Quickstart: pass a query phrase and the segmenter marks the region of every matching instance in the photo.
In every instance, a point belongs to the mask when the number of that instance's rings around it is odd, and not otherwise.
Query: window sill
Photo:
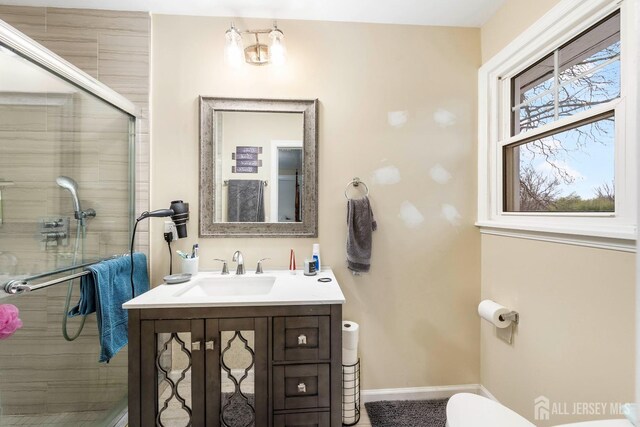
[[[532,224],[497,221],[478,221],[475,225],[479,227],[482,234],[494,235],[572,245],[636,253],[636,226],[598,227],[554,227]]]

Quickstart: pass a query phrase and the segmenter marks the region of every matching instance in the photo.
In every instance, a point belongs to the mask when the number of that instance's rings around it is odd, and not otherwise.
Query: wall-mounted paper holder
[[[512,311],[508,313],[503,315],[500,315],[500,320],[504,321],[507,320],[511,320],[513,323],[518,324],[519,322],[519,313],[515,311]]]
[[[520,317],[519,313],[516,311],[501,305],[490,299],[485,299],[478,304],[478,313],[480,317],[495,327],[496,335],[498,338],[512,345],[514,330],[519,323]]]
[[[519,313],[515,311],[510,311],[509,313],[503,314],[499,316],[501,321],[511,321],[512,323],[506,328],[496,328],[496,333],[499,338],[509,344],[513,344],[513,339],[514,329],[517,324],[519,324]]]

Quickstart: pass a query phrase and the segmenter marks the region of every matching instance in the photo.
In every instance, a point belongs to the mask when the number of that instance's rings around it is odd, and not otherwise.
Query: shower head
[[[72,197],[74,206],[74,210],[76,214],[76,219],[81,212],[80,203],[77,190],[78,186],[75,180],[69,177],[64,176],[60,176],[56,178],[56,183],[61,187],[69,191]]]

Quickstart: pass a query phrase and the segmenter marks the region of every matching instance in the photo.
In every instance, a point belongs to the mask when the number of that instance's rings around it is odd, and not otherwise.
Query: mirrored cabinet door
[[[154,321],[143,321],[141,327],[141,376],[144,380],[141,385],[141,418],[143,426],[174,427],[182,427],[204,425],[204,401],[205,393],[204,380],[205,372],[204,353],[206,345],[204,341],[204,320],[156,320]]]
[[[233,318],[231,319],[151,320],[141,322],[141,385],[140,394],[142,426],[175,427],[206,426],[211,427],[268,427],[268,318]]]
[[[226,427],[268,427],[268,331],[266,318],[246,318],[244,319],[211,319],[206,321],[207,337],[217,336],[217,351],[207,353],[206,365],[211,368],[207,373],[207,425]]]

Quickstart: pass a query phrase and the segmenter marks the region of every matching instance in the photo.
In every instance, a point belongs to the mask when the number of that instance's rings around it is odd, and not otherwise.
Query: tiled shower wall
[[[0,18],[60,56],[121,94],[136,104],[140,112],[140,117],[137,123],[136,162],[136,205],[135,212],[138,214],[149,209],[149,145],[150,141],[149,120],[150,56],[150,17],[148,13],[138,12],[122,12],[95,10],[9,6],[0,5]],[[148,233],[148,221],[144,221],[139,224],[136,238],[141,251],[148,253],[149,238]]]
[[[31,253],[26,259],[38,266],[26,266],[26,272],[57,264],[56,254],[40,250],[33,230],[42,213],[71,214],[71,201],[67,193],[56,187],[54,179],[60,171],[78,180],[83,208],[96,208],[99,216],[88,221],[86,257],[104,256],[127,247],[128,231],[121,221],[127,215],[126,182],[126,123],[121,114],[102,106],[99,101],[80,96],[71,102],[72,110],[53,106],[0,106],[0,138],[9,138],[3,158],[13,158],[2,169],[21,184],[5,189],[5,233],[10,227],[27,228],[4,236],[12,251]],[[79,339],[71,343],[64,342],[60,332],[66,285],[60,285],[30,294],[2,300],[18,306],[25,326],[0,347],[0,425],[26,424],[54,425],[51,413],[64,420],[60,425],[80,425],[78,415],[92,426],[114,409],[126,393],[127,363],[126,349],[107,365],[97,363],[99,349],[95,316],[90,316]],[[114,12],[6,6],[0,5],[0,18],[134,102],[142,114],[137,123],[136,160],[136,214],[147,210],[149,203],[149,73],[150,19],[147,13]],[[138,249],[148,252],[148,222],[141,222],[137,234]],[[78,324],[76,319],[70,322],[69,330],[73,332]],[[59,164],[47,167],[52,157]],[[74,245],[71,238],[66,252]]]
[[[82,250],[85,260],[95,260],[126,252],[129,244],[129,139],[130,120],[128,116],[92,96],[80,92],[59,94],[25,93],[13,97],[5,92],[0,92],[0,179],[15,183],[3,188],[2,201],[3,222],[0,228],[0,284],[17,275],[33,275],[73,264],[77,224],[73,216],[73,204],[69,193],[56,184],[56,178],[61,175],[72,177],[79,185],[78,192],[83,209],[94,208],[97,216],[87,220],[87,229]],[[42,232],[56,232],[59,228],[42,228],[43,221],[55,221],[65,219],[70,223],[66,239],[44,239]],[[75,263],[84,261],[79,254]]]

